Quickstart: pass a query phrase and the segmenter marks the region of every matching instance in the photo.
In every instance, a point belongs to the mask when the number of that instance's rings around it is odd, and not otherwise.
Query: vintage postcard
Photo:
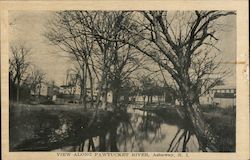
[[[108,1],[0,1],[1,23],[1,102],[2,146],[3,160],[74,160],[83,159],[112,160],[129,159],[134,160],[149,159],[194,159],[198,160],[219,159],[232,159],[249,160],[249,76],[248,1],[227,0],[165,1]]]

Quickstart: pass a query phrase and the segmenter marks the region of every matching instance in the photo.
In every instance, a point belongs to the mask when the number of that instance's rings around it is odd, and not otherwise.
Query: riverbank
[[[17,145],[22,143],[22,146],[18,146],[20,150],[52,150],[58,148],[61,146],[75,145],[84,139],[88,139],[88,137],[94,137],[97,135],[101,135],[109,130],[112,125],[117,126],[113,124],[121,122],[123,118],[126,122],[130,118],[130,123],[135,123],[139,128],[140,134],[144,135],[144,132],[149,132],[149,128],[156,127],[160,127],[167,125],[166,130],[168,132],[172,126],[178,126],[178,128],[190,129],[187,122],[182,120],[179,116],[175,107],[166,106],[164,107],[145,107],[141,108],[131,105],[130,107],[132,112],[128,113],[122,112],[120,113],[98,109],[98,115],[95,124],[92,128],[86,128],[86,125],[90,120],[95,110],[90,108],[85,108],[81,105],[77,104],[63,105],[42,105],[12,104],[10,107],[10,151],[18,150]],[[219,151],[230,152],[235,151],[235,108],[228,108],[226,109],[216,108],[209,106],[203,106],[202,110],[206,121],[210,124],[211,128],[217,137],[219,137],[218,145]],[[139,116],[136,112],[137,109],[142,111],[141,119],[139,118],[131,119],[131,115],[133,117]],[[37,141],[36,137],[44,137],[38,141]],[[133,133],[136,126],[129,134]],[[140,128],[145,126],[145,131]],[[157,123],[165,123],[163,126]],[[48,138],[52,142],[47,142]],[[143,141],[145,137],[141,137]],[[121,116],[121,113],[126,114]],[[120,141],[124,139],[121,137]],[[165,131],[161,134],[164,135]]]
[[[205,119],[210,126],[212,130],[213,133],[219,137],[219,140],[217,145],[221,152],[235,152],[236,150],[236,107],[222,108],[215,107],[209,106],[203,106],[202,110],[204,114]]]
[[[235,152],[236,140],[236,108],[234,107],[222,108],[210,106],[206,105],[208,106],[201,106],[201,110],[203,113],[205,120],[210,126],[210,127],[217,138],[218,139],[217,148],[218,148],[220,152]],[[164,118],[179,121],[180,118],[175,118],[180,116],[179,115],[177,111],[178,111],[176,107],[171,106],[161,107],[156,107],[152,108],[152,106],[145,106],[141,108],[136,108],[142,111],[145,111],[152,112]],[[184,123],[185,126],[185,121],[182,121],[178,123]]]
[[[98,134],[104,130],[108,130],[109,123],[112,123],[113,119],[109,117],[114,117],[111,111],[107,111],[100,109],[97,112],[97,113],[94,119],[94,115],[94,109],[87,109],[80,105],[43,105],[12,104],[10,107],[9,128],[10,134],[10,151],[39,151],[47,151],[59,148],[66,145],[73,145],[77,144],[83,140],[93,136],[93,134]],[[93,124],[89,127],[89,123],[93,120],[94,120]]]

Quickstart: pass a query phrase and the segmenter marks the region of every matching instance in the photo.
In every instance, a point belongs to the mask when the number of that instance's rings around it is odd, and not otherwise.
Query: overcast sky
[[[65,79],[65,75],[66,71],[70,66],[70,61],[65,57],[60,57],[55,51],[55,47],[50,45],[43,35],[46,29],[46,25],[51,16],[54,12],[44,11],[10,11],[9,14],[9,19],[10,27],[9,32],[10,36],[10,42],[21,41],[25,41],[25,45],[32,47],[32,54],[29,60],[34,64],[40,68],[43,69],[47,76],[47,80],[55,80],[56,84],[61,85]],[[232,62],[227,64],[224,66],[232,71],[232,75],[227,78],[226,83],[235,83],[235,64],[234,64],[236,57],[236,16],[229,16],[222,19],[221,22],[227,24],[227,28],[222,32],[218,35],[220,39],[218,47],[221,51],[222,57],[224,62]]]

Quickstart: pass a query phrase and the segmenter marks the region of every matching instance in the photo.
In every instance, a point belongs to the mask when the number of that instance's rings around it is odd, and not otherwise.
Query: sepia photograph
[[[116,11],[94,10],[60,10],[56,11],[42,10],[12,10],[8,12],[9,60],[8,72],[9,78],[9,152],[36,152],[40,151],[53,152],[236,152],[236,98],[236,63],[237,42],[236,33],[236,22],[237,10],[123,10]]]
[[[135,1],[113,0],[81,0],[73,1],[63,0],[59,1],[5,0],[0,2],[0,55],[1,77],[0,81],[1,125],[1,151],[3,160],[155,160],[215,160],[249,160],[249,145],[249,69],[248,2],[244,0],[222,0],[218,1],[214,0],[163,0],[152,1],[148,0]]]

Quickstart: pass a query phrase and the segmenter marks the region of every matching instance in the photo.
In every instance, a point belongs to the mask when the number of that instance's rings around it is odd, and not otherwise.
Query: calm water
[[[136,152],[149,152],[190,151],[198,151],[198,143],[196,137],[185,127],[184,123],[175,116],[167,115],[162,117],[153,113],[132,109],[132,105],[127,111],[127,113],[109,113],[106,115],[98,115],[99,118],[93,123],[92,127],[88,128],[89,119],[80,112],[54,111],[38,111],[31,113],[23,112],[18,114],[19,121],[12,122],[10,132],[10,150],[13,151],[65,151],[87,151]]]

